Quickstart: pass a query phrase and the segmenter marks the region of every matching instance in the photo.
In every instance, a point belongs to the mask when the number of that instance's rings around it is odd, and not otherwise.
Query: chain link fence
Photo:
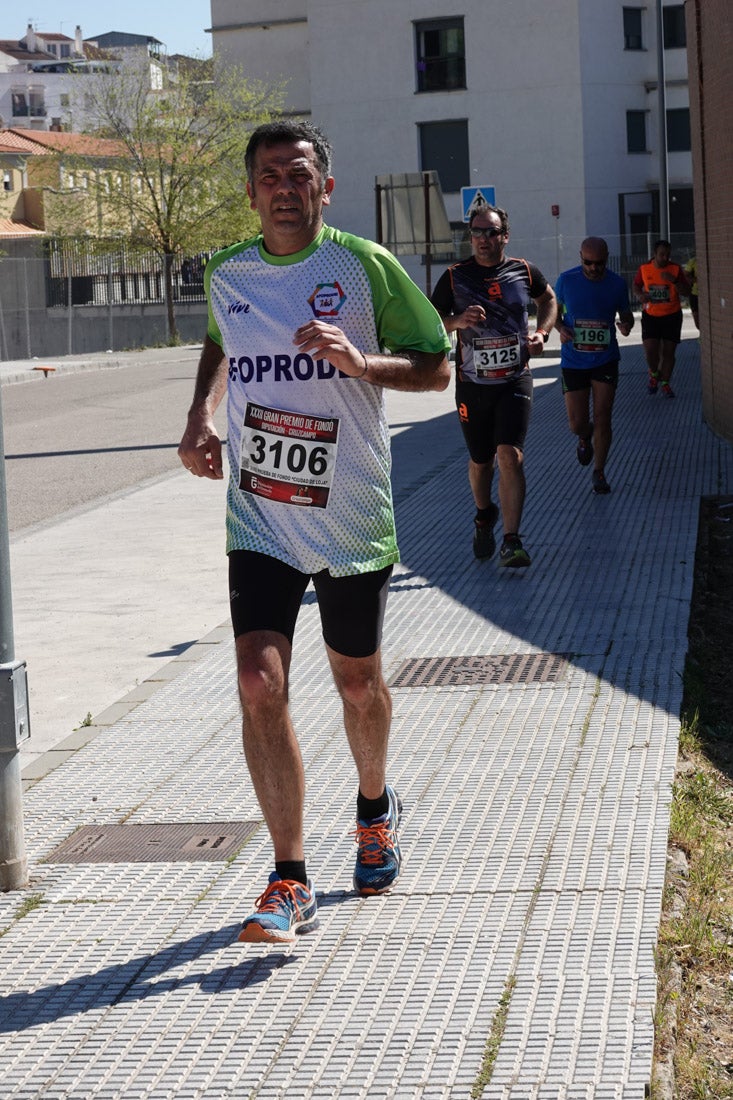
[[[117,246],[103,252],[89,250],[84,240],[48,240],[33,248],[33,254],[0,256],[0,359],[9,360],[156,345],[168,343],[167,307],[165,300],[165,259],[158,254]],[[206,307],[203,280],[204,268],[211,252],[171,257],[172,294],[177,326],[183,340],[201,341],[205,328]]]

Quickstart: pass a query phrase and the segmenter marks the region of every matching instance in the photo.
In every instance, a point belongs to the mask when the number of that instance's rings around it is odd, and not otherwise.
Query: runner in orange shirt
[[[660,381],[663,394],[670,399],[675,396],[670,384],[675,363],[676,347],[680,340],[683,314],[680,295],[687,296],[692,288],[682,267],[670,261],[671,244],[665,240],[655,242],[652,259],[638,268],[633,284],[636,296],[642,303],[642,340],[648,367],[648,393],[656,396]]]

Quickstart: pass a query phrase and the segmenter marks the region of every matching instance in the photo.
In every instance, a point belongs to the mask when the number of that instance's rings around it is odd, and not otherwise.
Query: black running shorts
[[[663,340],[677,344],[680,342],[683,317],[682,309],[674,313],[659,317],[651,316],[642,311],[641,324],[642,340],[646,339]]]
[[[618,384],[619,372],[619,361],[616,360],[599,366],[587,369],[566,367],[562,367],[562,387],[563,393],[587,390],[592,389],[592,382],[596,381],[608,384],[615,388]]]
[[[366,573],[334,578],[325,570],[310,576],[277,559],[252,551],[236,550],[229,553],[230,610],[235,637],[254,631],[275,631],[285,636],[292,645],[296,621],[308,583],[312,578],[317,597],[324,640],[335,652],[348,657],[368,657],[380,649],[383,624],[392,566]]]
[[[492,461],[498,445],[508,445],[523,450],[531,413],[533,389],[531,372],[527,371],[518,377],[505,382],[483,385],[465,380],[457,380],[456,385],[456,402],[461,426],[471,459],[479,465]]]

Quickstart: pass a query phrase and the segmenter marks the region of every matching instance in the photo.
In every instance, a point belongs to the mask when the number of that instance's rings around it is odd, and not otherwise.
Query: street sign
[[[495,186],[487,185],[473,187],[462,187],[461,191],[463,214],[463,221],[468,222],[472,214],[483,206],[490,205],[495,205]]]

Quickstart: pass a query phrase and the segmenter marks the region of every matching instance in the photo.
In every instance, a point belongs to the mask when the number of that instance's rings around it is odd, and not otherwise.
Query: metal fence
[[[0,255],[0,360],[7,361],[162,345],[169,343],[168,311],[164,298],[164,263],[159,257],[136,254],[79,255],[37,250],[35,255]],[[189,268],[183,259],[175,258],[172,268],[174,309],[179,339],[185,342],[201,342],[206,328],[206,305],[203,284],[203,257],[193,257]]]
[[[164,302],[164,257],[155,252],[130,249],[123,244],[102,252],[90,252],[82,240],[50,240],[45,243],[46,261],[46,305],[50,307]],[[171,259],[174,301],[204,301],[203,271],[212,252],[202,252],[191,256],[174,255]]]
[[[135,250],[120,244],[103,252],[91,252],[83,240],[50,240],[45,243],[46,261],[46,307],[164,302],[164,258],[156,252]],[[189,256],[175,255],[171,258],[174,301],[205,302],[203,275],[206,263],[215,250]],[[649,259],[650,250],[636,255],[611,253],[608,266],[626,279],[630,289],[637,267]],[[442,262],[449,263],[470,253],[470,245],[456,240],[455,255],[441,257]],[[694,243],[677,247],[675,255],[678,262],[686,262],[694,252]]]

